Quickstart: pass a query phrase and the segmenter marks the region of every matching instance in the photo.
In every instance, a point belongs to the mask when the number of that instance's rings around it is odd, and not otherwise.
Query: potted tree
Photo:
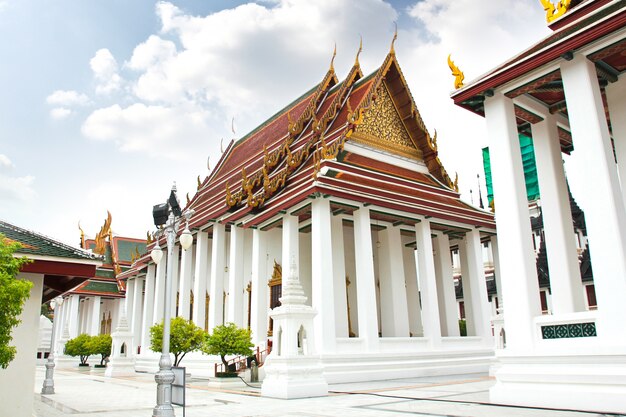
[[[186,354],[200,349],[204,341],[206,334],[203,329],[197,326],[190,320],[186,320],[181,317],[176,317],[171,319],[170,330],[170,351],[174,356],[174,361],[173,366],[178,366]],[[161,351],[163,338],[163,323],[153,325],[150,329],[151,339],[151,344],[150,348],[155,352]]]
[[[90,350],[92,354],[101,354],[101,359],[100,364],[93,367],[97,368],[102,368],[106,367],[105,361],[107,357],[111,354],[112,343],[112,339],[110,335],[106,334],[101,334],[103,335],[93,336],[89,342]]]
[[[254,346],[251,340],[251,334],[250,330],[237,327],[234,323],[228,323],[225,325],[219,325],[214,328],[212,333],[207,337],[201,349],[205,354],[212,355],[219,355],[224,366],[225,372],[217,372],[216,377],[235,377],[238,375],[234,372],[228,372],[228,364],[226,358],[227,355],[242,355],[247,357],[253,355],[252,347]]]
[[[89,356],[93,353],[91,349],[91,344],[90,342],[92,337],[90,335],[83,333],[73,339],[68,340],[65,345],[65,354],[75,357],[78,356],[80,359],[79,367],[86,367],[90,365],[87,362]]]

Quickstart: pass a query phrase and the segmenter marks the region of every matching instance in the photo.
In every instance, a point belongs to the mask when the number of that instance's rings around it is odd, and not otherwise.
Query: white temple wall
[[[251,284],[252,278],[252,229],[244,229],[244,255],[241,261],[243,264],[243,301],[241,306],[243,321],[243,326],[247,328],[248,322],[248,300],[249,294],[247,290],[248,285]]]

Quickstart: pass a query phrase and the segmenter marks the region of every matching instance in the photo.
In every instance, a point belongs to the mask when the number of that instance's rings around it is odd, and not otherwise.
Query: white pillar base
[[[108,363],[104,375],[107,377],[130,376],[135,375],[135,362],[134,358],[130,357],[112,357]]]
[[[262,396],[283,399],[304,398],[326,396],[328,395],[328,385],[323,375],[323,368],[319,356],[314,356],[274,357],[270,355],[265,362],[266,374],[262,387]]]
[[[579,354],[566,354],[559,352],[552,354],[525,356],[515,356],[498,353],[500,367],[496,373],[497,383],[490,390],[490,403],[501,404],[601,412],[622,413],[626,410],[626,350],[623,351]],[[586,352],[603,351],[600,347],[585,347]]]

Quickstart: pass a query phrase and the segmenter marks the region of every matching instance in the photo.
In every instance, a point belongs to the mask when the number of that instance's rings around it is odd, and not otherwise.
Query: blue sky
[[[113,229],[116,234],[141,237],[151,228],[151,207],[165,198],[173,180],[177,182],[181,199],[195,190],[196,176],[207,176],[207,156],[214,167],[219,158],[221,139],[226,144],[233,136],[229,127],[234,116],[238,138],[320,80],[327,68],[335,41],[338,49],[336,68],[341,79],[353,61],[362,34],[364,47],[360,60],[365,73],[372,71],[385,59],[393,33],[394,22],[398,23],[397,55],[427,128],[437,129],[440,157],[452,176],[459,171],[461,189],[467,200],[481,170],[480,147],[485,145],[484,120],[454,106],[449,98],[453,80],[446,63],[448,52],[470,80],[548,33],[540,1],[524,0],[503,4],[496,0],[424,0],[420,1],[344,0],[207,1],[193,0],[161,2],[142,0],[0,0],[0,219],[77,244],[79,219],[88,235],[96,234],[109,209],[113,216]]]

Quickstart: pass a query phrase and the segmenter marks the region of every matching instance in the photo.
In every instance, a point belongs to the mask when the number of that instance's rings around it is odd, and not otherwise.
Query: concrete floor
[[[187,381],[185,415],[189,417],[214,416],[281,417],[285,416],[322,417],[338,416],[343,417],[405,416],[438,417],[598,417],[607,415],[587,412],[510,407],[488,404],[488,390],[495,381],[484,374],[458,376],[413,378],[409,379],[331,385],[329,397],[292,400],[279,400],[260,397],[260,384],[245,386],[236,390],[221,390],[209,388],[207,380],[191,379]],[[110,378],[104,377],[103,370],[83,371],[73,370],[55,370],[55,395],[39,395],[44,377],[44,367],[37,367],[34,412],[34,417],[56,417],[60,416],[89,417],[150,417],[156,402],[156,385],[153,374],[137,374],[131,377]],[[175,406],[176,417],[183,417],[183,411],[181,407]]]

